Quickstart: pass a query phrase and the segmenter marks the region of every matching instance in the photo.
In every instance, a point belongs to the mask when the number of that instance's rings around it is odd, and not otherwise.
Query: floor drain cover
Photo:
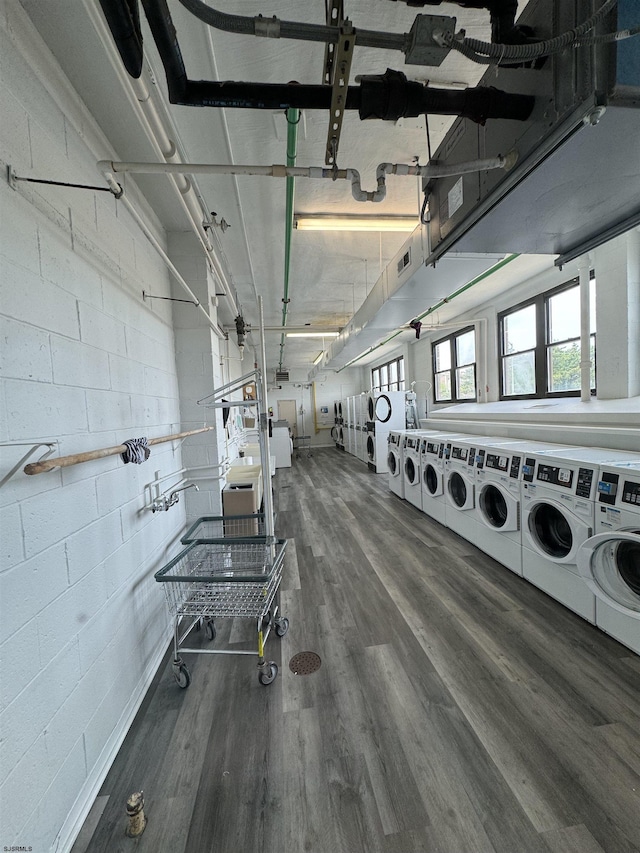
[[[297,675],[307,675],[316,672],[321,666],[321,657],[314,652],[306,651],[297,654],[292,657],[289,663],[289,667],[292,672]]]

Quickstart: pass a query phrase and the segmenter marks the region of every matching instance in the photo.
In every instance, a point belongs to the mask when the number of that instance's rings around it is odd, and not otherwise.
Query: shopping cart
[[[266,531],[265,517],[264,513],[226,516],[205,516],[196,520],[181,539],[182,544],[190,544],[196,541],[219,541],[228,538],[246,538],[265,537]]]
[[[286,540],[257,537],[253,539],[223,539],[192,542],[175,558],[155,574],[156,581],[163,583],[169,610],[174,622],[174,646],[173,673],[180,688],[188,687],[191,679],[189,671],[179,653],[210,654],[241,654],[258,655],[258,677],[261,684],[268,685],[274,681],[278,672],[277,664],[264,658],[264,649],[272,627],[280,638],[288,632],[289,622],[285,616],[279,616],[279,589],[282,576]],[[240,617],[257,619],[257,651],[195,648],[185,648],[183,643],[194,628],[204,625],[206,639],[212,641],[217,634],[214,622],[215,617]]]
[[[296,452],[296,458],[300,459],[303,452],[305,450],[307,458],[312,457],[311,448],[311,436],[305,435],[294,437],[294,448]]]

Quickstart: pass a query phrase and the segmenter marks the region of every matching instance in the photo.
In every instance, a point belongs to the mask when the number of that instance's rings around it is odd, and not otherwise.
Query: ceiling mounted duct
[[[483,126],[458,118],[435,153],[434,160],[446,163],[515,148],[519,153],[518,163],[508,174],[495,172],[447,178],[424,179],[423,186],[429,200],[431,251],[428,263],[445,256],[453,247],[460,252],[493,251],[560,255],[558,266],[640,222],[640,69],[638,37],[615,42],[612,35],[638,31],[638,0],[621,0],[589,36],[583,36],[577,48],[552,54],[539,71],[509,66],[488,69],[480,85],[491,82],[507,90],[527,91],[536,97],[537,106],[528,120],[518,124],[499,120]],[[569,4],[550,0],[530,0],[518,22],[537,31],[548,31],[551,21],[554,35],[571,31],[588,19],[593,7],[588,0]]]

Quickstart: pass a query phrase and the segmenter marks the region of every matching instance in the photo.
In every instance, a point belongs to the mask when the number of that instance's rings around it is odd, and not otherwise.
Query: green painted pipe
[[[445,298],[415,318],[420,320],[438,310],[464,292],[490,276],[517,258],[520,254],[511,254],[504,258]],[[385,345],[403,332],[404,328],[398,330],[381,342],[347,363],[335,372],[338,373]]]
[[[284,271],[284,288],[282,318],[282,327],[286,326],[288,309],[290,264],[291,254],[291,244],[293,228],[295,178],[287,175],[286,182],[285,244]],[[295,166],[297,151],[297,128],[300,118],[300,111],[296,108],[286,110],[287,128],[287,167]],[[279,365],[279,371],[283,366],[283,354],[285,342],[285,332],[281,334]]]

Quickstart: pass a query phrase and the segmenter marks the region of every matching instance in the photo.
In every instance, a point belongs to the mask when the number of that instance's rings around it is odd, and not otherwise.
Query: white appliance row
[[[599,448],[587,448],[419,430],[389,432],[387,457],[390,490],[471,542],[498,561],[592,623],[640,654],[640,455]]]
[[[403,391],[394,391],[372,392],[347,398],[344,404],[335,404],[336,421],[332,431],[333,437],[337,447],[350,453],[368,465],[369,469],[377,473],[387,473],[387,453],[388,435],[391,430],[404,428],[406,424],[407,394]]]

